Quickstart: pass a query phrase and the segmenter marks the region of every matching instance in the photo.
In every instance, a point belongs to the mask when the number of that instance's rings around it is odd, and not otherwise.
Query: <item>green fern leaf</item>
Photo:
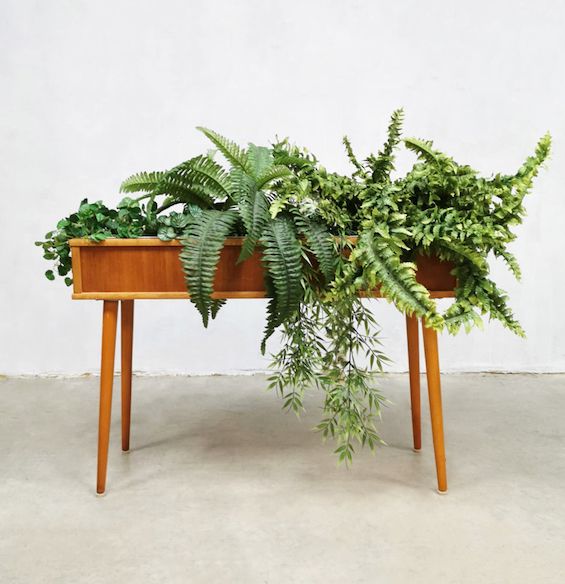
[[[299,230],[306,238],[308,245],[318,262],[319,268],[325,279],[327,284],[333,279],[335,272],[338,258],[336,252],[333,238],[325,226],[318,222],[314,221],[306,221],[301,217],[297,216],[295,220]]]
[[[202,127],[197,127],[216,147],[232,165],[240,168],[247,173],[252,174],[252,168],[246,152],[233,142],[217,133],[209,129]]]
[[[400,141],[404,116],[404,111],[400,108],[393,112],[387,133],[387,139],[383,148],[376,157],[372,156],[368,157],[367,161],[372,170],[372,179],[374,183],[390,182],[390,174],[394,169],[394,153]]]
[[[366,231],[361,236],[351,255],[351,259],[358,262],[364,270],[364,275],[368,289],[372,289],[380,284],[381,293],[395,304],[401,312],[425,318],[428,326],[441,330],[443,323],[441,316],[437,314],[435,305],[426,288],[417,282],[415,275],[416,267],[413,263],[402,262],[399,256],[386,241],[379,243],[371,232]]]
[[[271,148],[257,146],[253,144],[248,144],[247,157],[249,168],[249,172],[253,177],[257,177],[261,175],[273,165],[273,156]]]
[[[212,206],[214,201],[207,187],[196,183],[190,184],[181,178],[176,178],[171,176],[163,178],[154,194],[158,195],[163,194],[183,202],[197,205],[202,208],[208,208]]]
[[[353,151],[349,138],[345,135],[343,138],[343,143],[345,147],[348,158],[352,164],[357,170],[357,174],[364,176],[365,172],[363,167],[356,157]]]
[[[225,299],[214,299],[211,304],[210,309],[210,315],[212,319],[215,319],[220,309],[225,305],[226,301]]]
[[[456,301],[445,313],[443,316],[445,325],[450,334],[457,334],[462,327],[464,327],[466,332],[470,332],[473,326],[482,327],[482,319],[476,312],[471,304],[464,299],[459,300],[461,301]]]
[[[151,192],[155,190],[165,175],[165,172],[155,171],[157,172],[141,172],[133,175],[123,181],[120,187],[120,192],[126,193],[147,192]]]
[[[269,314],[267,327],[263,341],[262,346],[278,325],[292,316],[299,307],[303,292],[301,283],[302,275],[301,247],[292,224],[287,218],[278,217],[267,225],[262,238],[263,248],[263,260],[272,282],[273,294],[273,301],[269,303]]]
[[[447,250],[450,259],[458,258],[464,258],[470,262],[481,272],[485,274],[489,272],[489,267],[485,258],[477,251],[465,245],[458,242],[443,238],[435,242],[439,247]]]
[[[438,163],[438,157],[436,153],[432,148],[433,144],[431,141],[427,141],[421,140],[414,138],[404,138],[404,143],[408,149],[416,153],[418,157],[428,162],[434,163]]]
[[[230,196],[237,204],[244,198],[254,189],[256,189],[256,184],[253,178],[248,174],[239,168],[232,168],[230,172]]]
[[[521,269],[519,265],[516,257],[511,253],[502,248],[495,248],[494,251],[495,256],[503,259],[509,269],[518,281],[521,279]]]
[[[204,189],[212,196],[221,199],[229,196],[230,183],[229,176],[222,167],[208,156],[197,156],[175,167],[166,174],[165,178],[177,179],[189,185],[199,185]]]
[[[211,311],[214,316],[219,307],[215,307],[211,296],[213,292],[213,283],[216,269],[225,240],[238,219],[238,214],[234,211],[205,210],[192,221],[188,227],[186,237],[182,239],[183,249],[180,256],[191,300],[200,313],[206,328],[208,324]]]
[[[266,320],[264,332],[260,347],[261,354],[265,354],[267,341],[272,335],[278,326],[282,325],[277,309],[277,304],[274,286],[271,278],[267,272],[265,275],[265,286],[267,295],[269,298],[266,310]]]
[[[290,170],[287,167],[279,165],[274,165],[269,168],[259,176],[257,178],[256,183],[258,189],[262,189],[268,186],[271,182],[275,180],[284,178],[292,174]]]
[[[269,208],[270,204],[264,193],[257,190],[253,184],[247,194],[242,197],[239,204],[240,212],[247,234],[243,243],[240,255],[238,259],[238,263],[248,258],[252,255],[256,245],[270,219]]]

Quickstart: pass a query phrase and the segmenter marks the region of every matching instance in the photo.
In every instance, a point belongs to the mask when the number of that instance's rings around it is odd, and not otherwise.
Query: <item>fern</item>
[[[344,136],[342,140],[345,147],[347,156],[352,165],[356,168],[356,174],[363,176],[365,175],[365,170],[361,163],[359,162],[354,153],[349,139],[347,136]]]
[[[194,204],[204,208],[212,207],[214,200],[208,188],[197,183],[188,183],[181,178],[170,176],[164,178],[159,184],[157,188],[153,193],[155,195],[166,195],[177,201]]]
[[[265,229],[262,240],[263,246],[263,261],[272,282],[273,298],[268,307],[269,313],[267,326],[262,344],[263,348],[266,341],[278,326],[293,315],[298,308],[302,297],[302,287],[301,283],[302,275],[301,247],[292,224],[286,217],[276,217]]]
[[[357,262],[363,271],[364,279],[369,290],[379,285],[381,294],[386,298],[390,300],[403,312],[426,318],[428,325],[434,328],[442,328],[442,318],[437,314],[435,305],[426,288],[417,282],[415,275],[417,267],[411,263],[401,261],[399,254],[394,251],[386,241],[380,244],[376,240],[372,232],[366,230],[361,236],[356,247],[351,254],[351,259]]]
[[[482,326],[482,319],[476,312],[472,304],[465,299],[462,299],[454,304],[444,313],[444,324],[449,333],[456,334],[463,326],[467,332],[469,332],[473,326]]]
[[[262,189],[268,186],[272,181],[290,176],[291,172],[287,167],[279,165],[273,165],[267,169],[260,175],[257,178],[256,183],[258,189]]]
[[[521,269],[515,256],[511,252],[499,247],[495,247],[494,252],[495,256],[502,258],[506,264],[508,268],[518,281],[521,279]]]
[[[541,166],[549,156],[551,147],[551,136],[547,132],[537,143],[534,155],[527,158],[525,162],[520,168],[514,177],[513,183],[516,190],[517,197],[521,201],[531,188],[534,179],[537,175]]]
[[[480,271],[486,274],[489,272],[489,267],[487,261],[480,253],[464,244],[451,240],[445,238],[441,238],[435,242],[439,247],[448,251],[449,259],[462,258],[469,261],[473,265]]]
[[[238,204],[245,196],[247,196],[251,190],[256,189],[256,182],[252,177],[239,168],[232,168],[229,175],[230,181],[230,198]]]
[[[214,304],[211,296],[213,292],[213,283],[217,265],[220,257],[220,252],[223,247],[225,238],[236,223],[238,216],[236,212],[230,211],[204,210],[202,214],[190,223],[186,237],[182,239],[183,247],[180,257],[190,295],[191,300],[201,314],[204,326],[208,325],[210,313],[215,316],[218,306]]]
[[[256,189],[254,184],[247,194],[242,197],[239,207],[241,216],[243,220],[247,233],[243,243],[238,263],[248,258],[252,255],[256,245],[270,219],[269,210],[269,202],[263,192]]]
[[[218,149],[226,159],[229,162],[234,166],[240,168],[245,172],[251,174],[252,172],[252,168],[246,152],[233,142],[213,131],[203,127],[197,127]]]
[[[120,192],[124,193],[151,192],[155,190],[166,173],[159,171],[153,172],[142,172],[132,175],[122,182],[120,188]]]
[[[400,108],[393,112],[387,133],[387,140],[383,148],[376,157],[372,156],[368,157],[367,161],[372,170],[372,179],[374,183],[390,182],[390,174],[394,168],[394,150],[399,146],[404,116],[404,111]]]
[[[328,231],[326,226],[316,221],[307,221],[298,216],[295,220],[299,230],[306,238],[310,249],[318,261],[319,268],[325,279],[325,283],[330,283],[334,277],[338,258],[336,253],[334,239]]]
[[[196,189],[207,194],[211,198],[223,199],[229,197],[230,193],[230,183],[229,176],[223,168],[208,156],[197,156],[171,169],[163,178],[162,183],[170,181],[182,184],[188,189]]]
[[[266,345],[267,341],[281,324],[285,324],[281,320],[277,308],[277,300],[275,294],[276,294],[273,282],[268,272],[266,272],[264,277],[266,293],[269,299],[267,304],[266,313],[266,319],[264,331],[260,346],[261,355],[264,355],[266,351]]]
[[[431,141],[427,141],[421,140],[414,138],[405,138],[404,141],[405,146],[410,150],[416,153],[418,157],[430,163],[438,163],[438,158],[437,153],[432,149],[433,144]]]
[[[259,147],[253,144],[249,144],[247,152],[248,169],[247,172],[255,178],[261,175],[273,165],[273,158],[272,149],[265,147]]]
[[[224,299],[213,299],[210,308],[210,315],[212,319],[215,319],[220,309],[226,304],[226,300]]]

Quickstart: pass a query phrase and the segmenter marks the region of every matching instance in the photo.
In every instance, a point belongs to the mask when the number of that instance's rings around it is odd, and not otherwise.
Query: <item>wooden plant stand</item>
[[[178,241],[164,242],[154,238],[110,239],[98,244],[84,239],[71,239],[73,278],[73,299],[103,300],[97,477],[96,490],[99,495],[105,493],[110,429],[118,308],[121,303],[121,398],[122,450],[128,452],[130,445],[134,301],[138,299],[189,299],[179,257],[181,245]],[[225,243],[214,282],[214,298],[262,298],[266,296],[263,280],[263,270],[259,251],[244,263],[236,264],[242,242],[242,238],[228,238]],[[437,333],[422,322],[423,341],[438,489],[441,494],[447,492],[447,482]],[[419,326],[418,318],[406,316],[413,440],[414,451],[421,451],[421,424]],[[454,297],[455,278],[450,274],[452,265],[422,256],[418,261],[417,279],[429,290],[433,298]],[[380,297],[377,291],[371,297]]]

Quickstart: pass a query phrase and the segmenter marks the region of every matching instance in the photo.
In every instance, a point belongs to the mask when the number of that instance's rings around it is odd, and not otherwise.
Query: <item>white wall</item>
[[[524,342],[494,323],[468,336],[442,338],[444,370],[565,371],[564,311],[565,139],[565,3],[559,1],[365,1],[163,0],[156,2],[108,0],[60,1],[3,0],[0,21],[0,104],[1,204],[0,374],[79,373],[98,370],[101,304],[92,302],[72,302],[63,282],[50,283],[41,275],[48,266],[33,243],[76,207],[82,196],[117,203],[119,182],[134,171],[167,168],[209,147],[194,127],[203,124],[242,142],[266,143],[277,134],[308,146],[332,169],[347,170],[340,137],[347,132],[361,155],[380,146],[391,110],[405,106],[407,135],[434,138],[437,146],[486,173],[513,171],[532,150],[538,137],[550,128],[554,138],[554,156],[527,203],[529,215],[514,248],[523,266],[524,280],[518,284],[499,266],[493,271],[511,295],[516,312],[530,336]],[[258,347],[264,316],[264,301],[231,301],[208,331],[203,331],[194,308],[184,301],[138,302],[135,369],[152,372],[229,372],[265,369]],[[405,369],[403,318],[384,302],[374,302],[396,370]]]

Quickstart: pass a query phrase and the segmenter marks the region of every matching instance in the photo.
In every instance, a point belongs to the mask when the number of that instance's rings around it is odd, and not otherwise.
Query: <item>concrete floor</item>
[[[120,453],[118,400],[114,406],[107,496],[94,496],[97,404],[97,378],[0,380],[0,580],[1,584],[190,583],[405,583],[417,584],[560,583],[565,582],[565,377],[561,375],[444,375],[444,400],[450,492],[445,497],[436,494],[433,454],[425,407],[424,450],[420,455],[411,451],[410,418],[406,375],[389,375],[382,381],[384,391],[394,404],[385,411],[380,433],[390,446],[358,456],[351,469],[337,468],[329,446],[310,430],[318,418],[319,395],[307,399],[308,414],[299,421],[292,415],[282,415],[276,397],[264,391],[264,377],[135,377],[131,453]]]

